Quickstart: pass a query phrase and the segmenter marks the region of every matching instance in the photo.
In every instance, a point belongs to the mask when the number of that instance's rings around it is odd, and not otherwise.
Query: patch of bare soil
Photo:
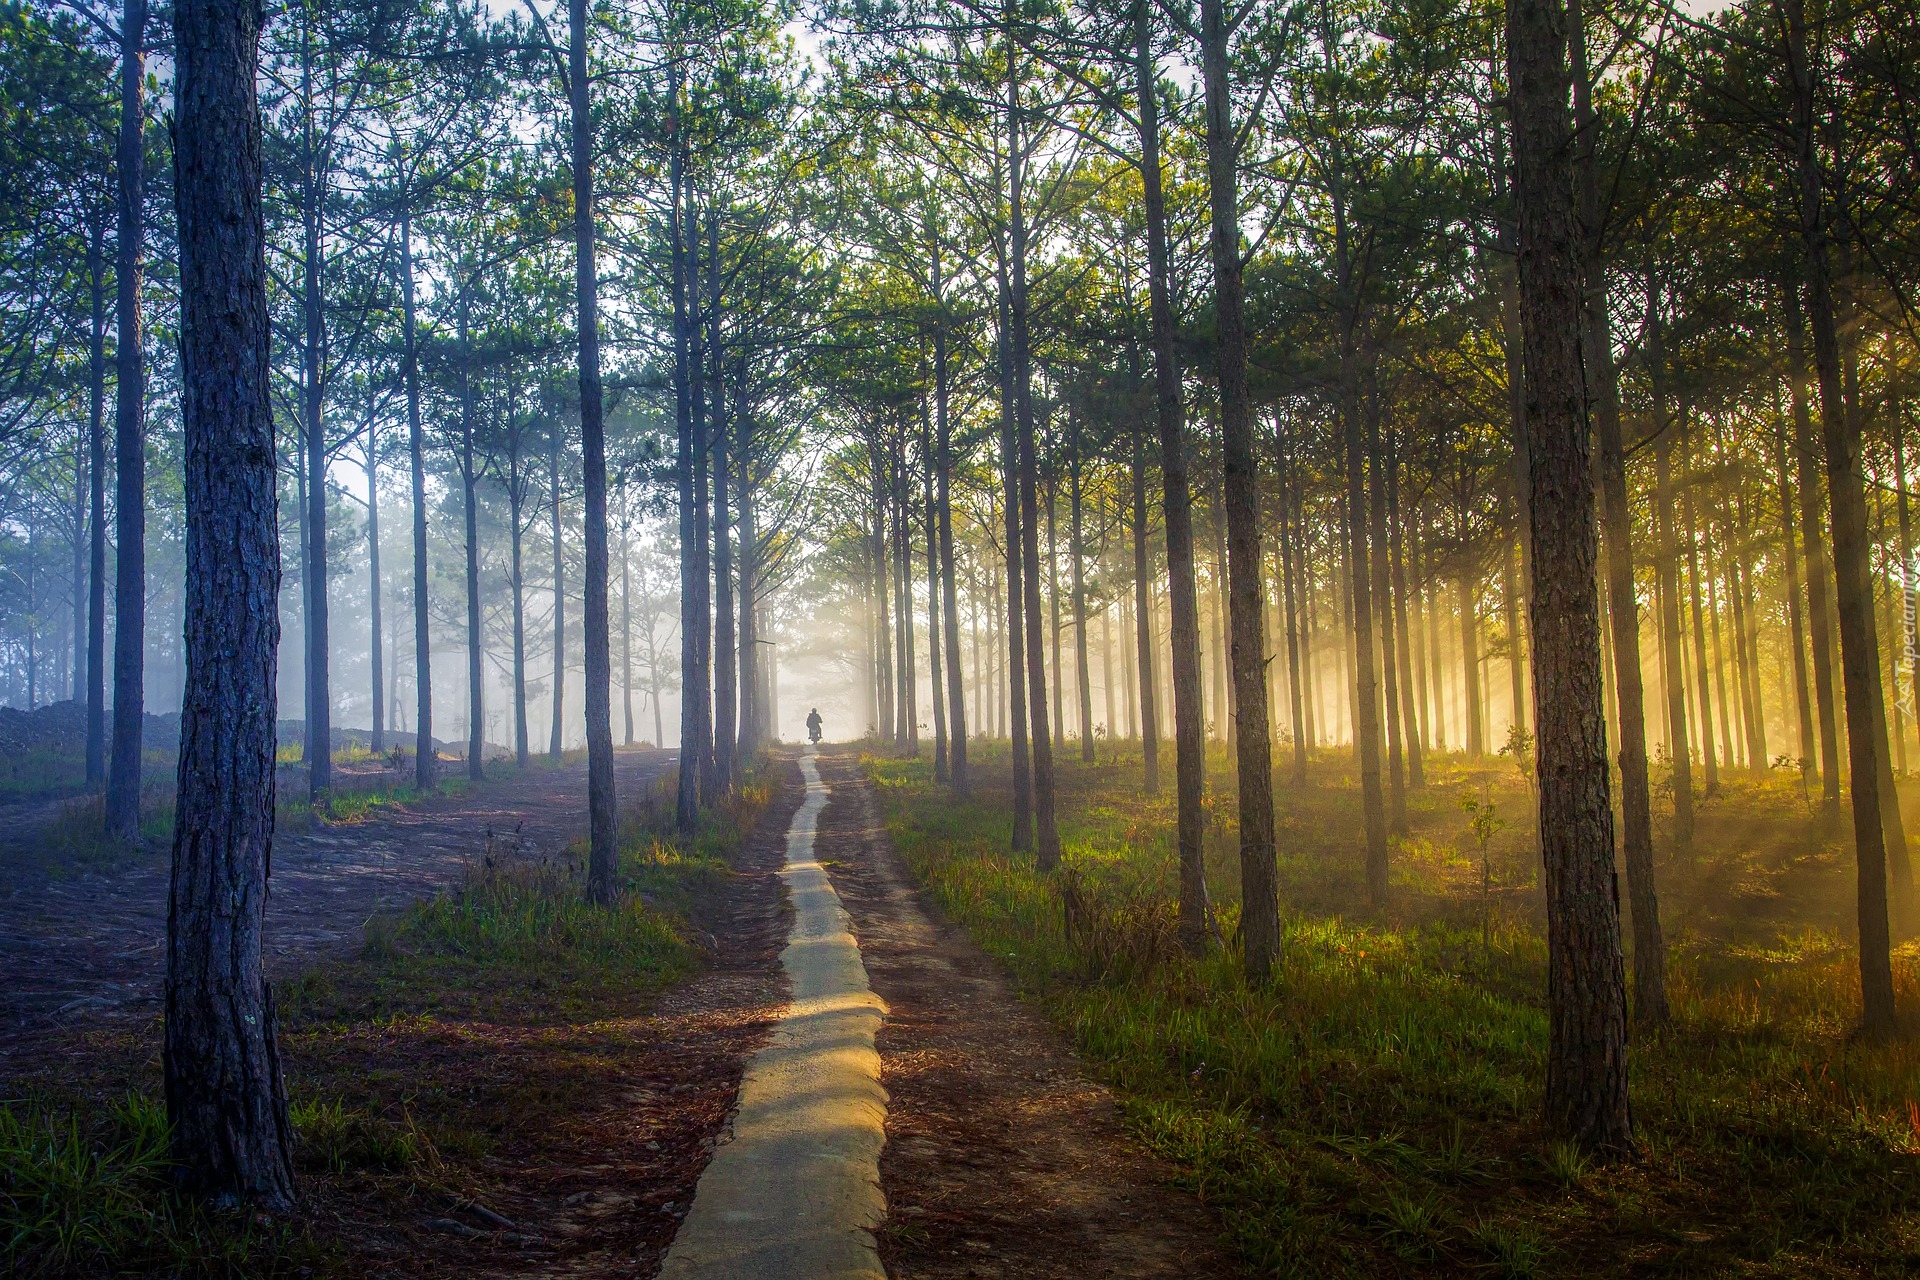
[[[559,1008],[529,992],[525,1013],[510,1006],[492,1016],[407,1017],[283,1025],[282,1052],[294,1101],[344,1100],[353,1113],[376,1116],[388,1134],[407,1131],[419,1147],[402,1168],[360,1158],[341,1169],[317,1168],[315,1151],[300,1147],[302,1203],[294,1224],[320,1247],[324,1275],[383,1280],[444,1280],[448,1277],[646,1278],[656,1273],[733,1107],[746,1059],[766,1040],[788,997],[778,963],[789,915],[780,876],[786,831],[803,794],[797,767],[787,763],[752,835],[733,858],[733,874],[692,903],[689,924],[707,954],[700,974],[675,988],[595,1000],[588,1009]],[[55,1024],[16,1062],[7,1089],[111,1100],[130,1088],[158,1093],[158,1019],[99,1019],[97,1014]],[[572,828],[547,823],[584,816],[583,796],[567,788],[565,816],[539,805],[517,810],[497,791],[484,800],[495,828],[510,811],[530,837],[556,838]],[[318,969],[325,980],[357,981],[349,964]],[[464,857],[479,851],[485,822],[466,830]],[[623,789],[641,781],[622,773]]]
[[[408,1185],[381,1177],[321,1184],[309,1201],[309,1221],[316,1235],[346,1250],[350,1275],[432,1280],[448,1277],[642,1278],[656,1274],[733,1107],[746,1060],[768,1037],[787,1000],[778,964],[789,915],[779,875],[788,826],[802,796],[798,770],[790,763],[725,887],[696,907],[692,923],[712,938],[708,967],[692,982],[596,1019],[518,1028],[456,1023],[382,1031],[386,1046],[331,1045],[348,1069],[379,1061],[433,1128],[475,1143],[479,1151],[450,1157],[444,1174]],[[289,1047],[294,1069],[326,1075],[329,1063],[301,1060],[298,1045]]]
[[[1247,1274],[1217,1247],[1218,1226],[1200,1202],[1171,1186],[1171,1172],[1126,1139],[1112,1094],[1087,1078],[1061,1033],[1019,999],[1001,968],[919,896],[881,827],[853,755],[822,754],[820,771],[834,790],[815,843],[851,918],[873,987],[891,1010],[877,1039],[890,1106],[880,1174],[889,1214],[879,1242],[883,1260],[895,1280],[929,1277],[1235,1277]]]
[[[457,882],[466,864],[493,845],[528,854],[560,851],[585,832],[585,763],[576,762],[489,783],[471,793],[386,809],[367,821],[276,834],[264,939],[270,976],[281,979],[356,941],[375,910],[395,910]],[[123,867],[53,878],[19,857],[0,859],[7,885],[0,893],[0,986],[0,1079],[25,1065],[14,1060],[60,1029],[145,1019],[160,1008],[168,887],[165,851],[133,856]],[[673,764],[673,753],[629,748],[616,754],[617,784],[622,797],[641,797]]]

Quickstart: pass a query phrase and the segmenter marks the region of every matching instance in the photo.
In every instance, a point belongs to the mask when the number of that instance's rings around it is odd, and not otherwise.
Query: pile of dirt
[[[87,712],[85,704],[67,699],[27,711],[12,707],[0,707],[0,752],[43,751],[76,754],[85,752]],[[172,750],[178,745],[180,722],[178,712],[161,715],[144,715],[142,738],[144,748],[150,750]],[[111,733],[111,708],[108,713],[108,733]]]

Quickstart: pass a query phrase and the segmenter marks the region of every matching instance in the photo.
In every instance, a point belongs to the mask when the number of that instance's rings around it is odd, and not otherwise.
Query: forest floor
[[[673,836],[670,757],[622,755],[622,909],[603,913],[581,903],[580,769],[568,767],[276,841],[274,911],[293,911],[273,957],[303,1205],[280,1221],[203,1218],[166,1195],[156,1006],[137,997],[158,973],[161,918],[145,897],[164,899],[165,881],[148,862],[61,876],[31,867],[10,911],[41,943],[7,942],[28,967],[0,1073],[0,1258],[24,1274],[288,1277],[620,1277],[653,1275],[689,1210],[700,1175],[727,1131],[745,1065],[778,1024],[788,997],[778,958],[791,916],[779,881],[787,828],[801,796],[794,760],[775,754],[689,840]],[[893,1277],[1236,1276],[1245,1272],[1216,1246],[1221,1224],[1124,1130],[1115,1096],[1087,1076],[1064,1035],[1018,997],[1003,968],[917,894],[885,834],[857,753],[820,757],[833,796],[820,821],[817,851],[844,903],[874,988],[891,1008],[876,1045],[890,1098],[880,1180],[890,1210],[877,1242]],[[91,966],[51,991],[38,965]]]
[[[881,1258],[895,1280],[914,1278],[1188,1277],[1210,1280],[1247,1274],[1216,1243],[1221,1226],[1194,1196],[1171,1186],[1176,1171],[1126,1135],[1113,1093],[1088,1075],[1065,1035],[1020,999],[1004,968],[919,893],[888,838],[855,753],[823,753],[820,772],[833,790],[815,846],[848,912],[873,987],[889,1008],[876,1041],[889,1105],[880,1173],[888,1214],[879,1235]]]
[[[135,848],[102,847],[72,829],[98,824],[99,801],[35,799],[0,807],[0,880],[8,886],[0,902],[0,970],[10,979],[0,987],[0,1072],[61,1024],[97,1027],[116,1018],[149,1016],[160,1007],[168,890],[166,841],[154,834]],[[449,778],[445,794],[366,807],[359,794],[341,796],[342,820],[323,820],[302,807],[283,809],[275,839],[265,939],[270,977],[283,978],[359,939],[367,920],[455,886],[468,863],[489,853],[523,857],[564,850],[581,832],[585,785],[584,759],[570,759],[517,775],[497,761],[486,783]],[[617,753],[618,788],[627,795],[643,793],[674,763],[671,752],[632,750]]]
[[[1215,750],[1206,811],[1207,875],[1221,942],[1202,960],[1185,959],[1174,938],[1171,771],[1155,796],[1144,791],[1138,756],[1103,746],[1096,764],[1056,753],[1063,870],[1041,877],[1028,856],[1007,853],[1011,786],[1005,746],[976,747],[973,801],[958,802],[932,780],[929,761],[874,751],[865,759],[881,823],[928,898],[1006,970],[1120,1100],[1127,1128],[1219,1216],[1230,1248],[1263,1274],[1325,1276],[1871,1276],[1920,1273],[1920,1025],[1888,1046],[1860,1040],[1852,859],[1845,824],[1825,821],[1792,775],[1723,774],[1717,795],[1702,802],[1694,852],[1674,857],[1656,832],[1674,1019],[1666,1028],[1635,1027],[1629,1058],[1639,1158],[1606,1166],[1541,1131],[1547,1033],[1543,910],[1527,788],[1511,761],[1428,758],[1425,789],[1408,792],[1411,834],[1393,841],[1392,900],[1383,910],[1367,903],[1359,794],[1346,751],[1319,752],[1304,788],[1276,779],[1284,940],[1275,982],[1255,989],[1239,973],[1236,834],[1225,758]],[[1920,1011],[1920,948],[1907,921],[1894,957],[1897,994],[1910,1019]],[[1465,802],[1494,813],[1482,847]]]

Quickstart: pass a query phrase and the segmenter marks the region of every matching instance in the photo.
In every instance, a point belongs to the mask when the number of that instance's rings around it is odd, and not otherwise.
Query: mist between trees
[[[476,8],[409,2],[276,6],[258,35],[259,189],[277,526],[278,696],[323,799],[335,729],[363,730],[374,753],[430,735],[416,775],[591,747],[597,860],[612,828],[611,741],[678,747],[681,822],[729,788],[742,761],[822,707],[829,734],[933,753],[938,778],[967,794],[972,739],[1010,739],[1013,850],[1057,862],[1056,762],[1138,743],[1144,788],[1177,791],[1181,941],[1211,946],[1201,842],[1205,743],[1228,746],[1243,880],[1238,947],[1259,982],[1281,948],[1272,789],[1304,786],[1310,755],[1350,752],[1372,905],[1387,908],[1408,801],[1435,755],[1511,753],[1537,780],[1554,1011],[1547,1105],[1555,1129],[1604,1152],[1630,1151],[1625,1040],[1632,1019],[1667,1016],[1655,860],[1687,856],[1697,812],[1735,773],[1786,772],[1855,837],[1864,1028],[1893,1035],[1892,929],[1911,927],[1911,872],[1897,789],[1916,740],[1909,478],[1915,362],[1914,10],[1755,0],[1709,18],[1655,5],[1014,3],[837,1],[804,11],[750,0]],[[133,0],[119,13],[74,4],[1,10],[0,420],[7,448],[0,687],[17,707],[71,698],[89,709],[84,774],[124,830],[139,794],[138,711],[176,708],[190,676],[191,415],[182,241],[176,33]],[[244,5],[204,0],[198,20],[246,26]],[[1623,868],[1634,934],[1622,941],[1615,865]]]

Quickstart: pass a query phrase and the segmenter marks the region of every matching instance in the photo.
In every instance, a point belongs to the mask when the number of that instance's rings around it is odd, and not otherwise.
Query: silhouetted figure
[[[821,741],[823,721],[819,712],[816,708],[810,711],[806,721],[810,743],[817,744]]]

